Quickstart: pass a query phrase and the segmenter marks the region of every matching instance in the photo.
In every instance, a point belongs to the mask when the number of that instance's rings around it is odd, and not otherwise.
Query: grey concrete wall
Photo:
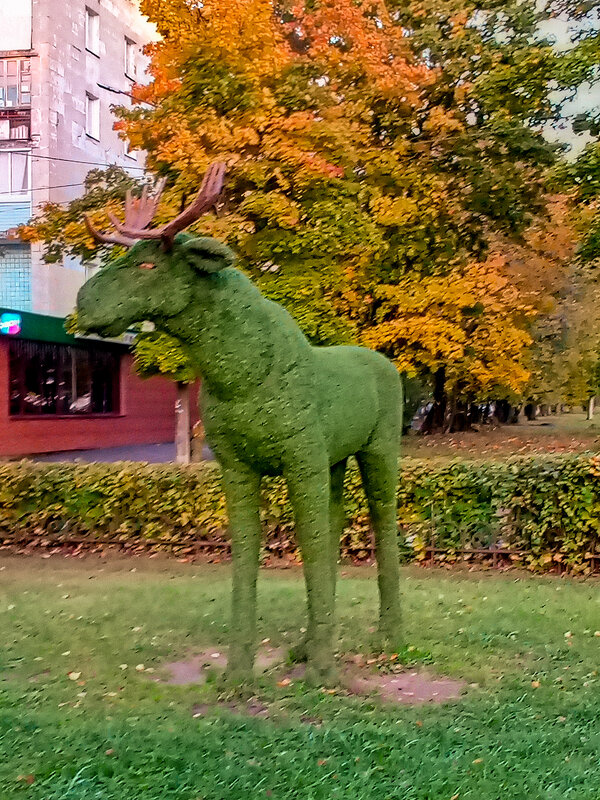
[[[143,153],[132,158],[126,154],[126,146],[113,129],[115,118],[111,111],[111,105],[130,105],[127,94],[134,83],[125,73],[125,36],[140,46],[137,55],[137,80],[143,82],[147,62],[140,48],[155,37],[154,28],[140,14],[136,3],[131,0],[33,0],[32,44],[36,55],[33,61],[32,134],[35,142],[32,154],[33,209],[46,202],[65,202],[82,194],[85,175],[96,165],[118,164],[130,170],[135,175],[141,175],[144,162]],[[85,279],[85,271],[78,263],[69,261],[62,265],[45,265],[37,248],[33,249],[32,266],[33,311],[61,316],[72,311],[77,290]],[[86,134],[85,105],[87,92],[100,99],[100,134],[97,141]],[[86,5],[99,15],[100,43],[98,56],[86,50],[85,41]]]

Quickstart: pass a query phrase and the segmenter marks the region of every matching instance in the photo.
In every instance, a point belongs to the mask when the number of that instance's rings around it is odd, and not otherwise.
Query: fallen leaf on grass
[[[77,681],[80,677],[81,676],[81,672],[76,672],[72,671],[68,673],[68,678],[73,681]]]
[[[540,687],[540,681],[536,680],[532,680],[534,681],[531,681],[531,686],[536,689]]]
[[[35,777],[32,773],[27,775],[18,775],[17,777],[17,781],[23,782],[29,785],[33,784],[35,781]]]

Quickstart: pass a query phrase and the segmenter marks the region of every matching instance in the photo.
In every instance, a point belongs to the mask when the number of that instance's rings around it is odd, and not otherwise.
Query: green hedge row
[[[577,572],[600,566],[600,456],[585,454],[519,458],[498,462],[455,461],[441,464],[405,458],[402,464],[399,494],[399,527],[404,553],[410,558],[428,558],[433,545],[442,559],[453,560],[463,551],[493,548],[504,556],[538,570],[560,564]],[[174,543],[185,545],[202,543],[214,548],[227,542],[225,505],[216,465],[202,464],[184,468],[171,465],[119,464],[41,464],[25,461],[0,463],[0,538],[6,543],[42,539],[49,541],[131,542]],[[292,514],[282,480],[265,480],[262,511],[268,548],[284,551],[294,550]],[[359,558],[371,555],[372,543],[367,508],[356,469],[350,469],[347,476],[346,504],[348,523],[343,540],[344,554]]]

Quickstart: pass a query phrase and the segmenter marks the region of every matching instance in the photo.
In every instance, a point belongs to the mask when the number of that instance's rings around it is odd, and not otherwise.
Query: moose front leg
[[[329,505],[330,475],[323,448],[315,448],[309,456],[306,452],[300,460],[295,449],[295,461],[284,471],[293,508],[297,536],[302,556],[307,593],[308,621],[306,640],[306,652],[307,662],[306,681],[318,685],[332,684],[335,679],[333,654],[334,618],[334,575],[331,564]]]
[[[260,475],[250,469],[241,466],[233,468],[223,467],[223,482],[226,498],[232,544],[233,575],[232,580],[232,610],[227,677],[234,682],[242,682],[251,678],[253,669],[256,646],[256,589],[261,533],[259,506]]]

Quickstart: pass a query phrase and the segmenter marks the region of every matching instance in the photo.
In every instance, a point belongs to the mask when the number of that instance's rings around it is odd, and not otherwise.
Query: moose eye
[[[156,265],[154,263],[150,262],[145,262],[138,265],[140,269],[146,269],[144,270],[154,269]]]

